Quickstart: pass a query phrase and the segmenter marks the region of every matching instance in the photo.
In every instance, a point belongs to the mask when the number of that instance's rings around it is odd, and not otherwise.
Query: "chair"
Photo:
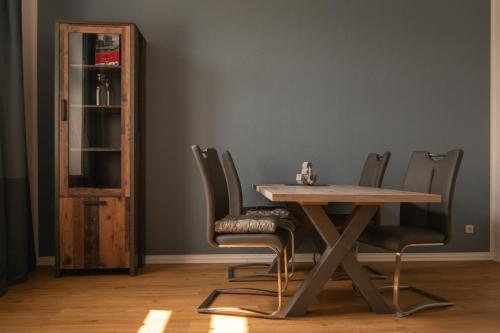
[[[228,186],[230,209],[230,214],[236,216],[240,215],[267,216],[275,216],[279,218],[278,226],[288,231],[290,239],[290,254],[291,272],[288,278],[291,279],[295,271],[295,262],[294,258],[295,252],[295,242],[294,237],[295,227],[294,218],[290,212],[285,208],[279,207],[262,206],[258,207],[243,207],[243,200],[241,182],[235,164],[229,151],[224,151],[222,155],[223,166]],[[252,281],[261,280],[275,279],[275,274],[270,273],[266,274],[250,275],[240,277],[236,277],[236,270],[239,268],[269,267],[269,264],[257,263],[234,265],[228,267],[228,280],[232,282]]]
[[[281,269],[282,257],[286,258],[287,233],[277,227],[278,218],[274,217],[250,216],[241,215],[235,216],[228,216],[229,210],[227,187],[218,156],[214,149],[208,149],[202,152],[199,146],[191,146],[203,182],[207,214],[207,240],[210,245],[219,248],[269,248],[277,255],[279,268],[276,276],[277,284],[277,291],[252,288],[240,288],[218,289],[213,290],[197,309],[198,313],[204,313],[228,315],[251,316],[265,318],[276,318],[281,311],[283,293],[288,283],[288,276],[287,265],[285,265],[285,287],[282,286],[282,280]],[[268,312],[242,307],[211,307],[212,302],[221,294],[257,295],[277,297],[277,305],[274,311]],[[232,229],[225,232],[216,229],[228,226]],[[241,230],[241,226],[247,227],[249,231]]]
[[[383,180],[391,154],[390,152],[385,152],[381,155],[376,153],[369,153],[364,164],[358,184],[359,186],[376,187],[380,188],[382,186]],[[348,221],[350,214],[331,213],[329,216],[332,221],[337,225],[342,226]],[[373,220],[376,225],[380,224],[380,209],[374,216]]]
[[[380,188],[382,186],[383,180],[391,154],[390,152],[385,152],[381,155],[376,153],[369,153],[364,164],[358,184],[359,186],[376,187]],[[350,214],[329,213],[329,217],[338,228],[343,228],[349,219]],[[370,271],[370,277],[377,279],[384,279],[387,277],[370,266],[363,266]],[[375,214],[373,218],[373,224],[378,225],[380,224],[381,214],[380,215],[380,208]],[[338,280],[348,279],[348,276],[343,272],[339,272],[333,277]],[[356,256],[358,252],[357,245],[353,250]]]
[[[455,183],[463,154],[462,150],[450,150],[445,154],[434,154],[423,151],[415,151],[411,156],[404,184],[404,190],[437,194],[441,195],[442,203],[402,203],[400,207],[400,224],[396,226],[386,226],[380,225],[368,226],[360,237],[358,241],[387,250],[395,252],[396,258],[393,285],[382,287],[381,291],[393,290],[393,302],[397,315],[401,317],[409,315],[421,310],[430,308],[455,305],[453,303],[442,298],[412,286],[400,286],[401,257],[404,251],[410,247],[441,246],[445,245],[449,242],[451,234],[451,212]],[[436,302],[423,304],[406,310],[401,309],[399,302],[400,289],[408,289]]]

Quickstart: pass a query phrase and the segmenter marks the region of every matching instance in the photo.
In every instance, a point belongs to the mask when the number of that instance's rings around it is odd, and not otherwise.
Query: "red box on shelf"
[[[96,43],[95,56],[95,65],[120,65],[120,40],[119,35],[115,34],[98,34]]]

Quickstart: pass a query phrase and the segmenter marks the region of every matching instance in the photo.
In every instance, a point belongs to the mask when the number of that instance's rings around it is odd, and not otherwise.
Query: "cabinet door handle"
[[[68,115],[68,106],[66,98],[61,101],[61,121],[67,121]]]
[[[100,200],[85,200],[84,203],[84,205],[91,206],[99,206],[106,205],[107,203],[106,201]]]

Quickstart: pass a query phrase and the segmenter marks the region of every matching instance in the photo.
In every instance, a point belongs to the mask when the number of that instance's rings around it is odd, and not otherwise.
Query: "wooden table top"
[[[377,203],[381,204],[387,202],[441,202],[441,196],[436,194],[421,193],[382,188],[366,187],[350,185],[305,186],[301,185],[266,184],[255,186],[256,191],[260,193],[271,201],[288,202],[315,203],[319,204],[331,202]]]

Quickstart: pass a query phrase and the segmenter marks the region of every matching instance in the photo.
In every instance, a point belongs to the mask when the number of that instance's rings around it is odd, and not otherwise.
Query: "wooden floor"
[[[0,332],[226,332],[231,333],[278,332],[413,332],[473,332],[477,333],[500,332],[500,264],[492,262],[470,262],[422,263],[408,262],[403,267],[403,282],[412,282],[416,285],[457,302],[455,307],[424,312],[405,318],[400,319],[392,315],[376,315],[371,312],[363,299],[352,294],[350,281],[330,282],[322,292],[306,317],[281,320],[247,319],[240,317],[213,316],[195,313],[195,309],[212,288],[242,286],[249,285],[253,287],[271,288],[275,286],[267,282],[249,283],[226,283],[225,265],[150,265],[142,269],[139,276],[133,277],[118,274],[106,275],[75,275],[54,278],[50,267],[39,268],[27,283],[11,286],[6,295],[0,299]],[[243,305],[270,309],[273,305],[273,298],[252,296],[242,297],[226,296],[216,303],[227,305]],[[385,272],[390,272],[390,263],[373,265]],[[292,282],[290,292],[297,288],[298,282]]]

